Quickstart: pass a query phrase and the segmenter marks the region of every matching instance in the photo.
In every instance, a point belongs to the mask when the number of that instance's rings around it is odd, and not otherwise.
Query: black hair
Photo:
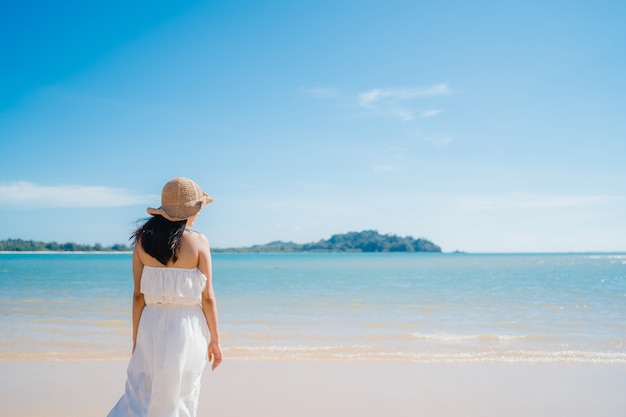
[[[160,215],[154,215],[145,222],[141,227],[137,228],[131,237],[131,239],[135,245],[139,242],[143,250],[148,254],[158,260],[161,264],[166,265],[171,261],[176,263],[180,246],[182,236],[186,226],[187,220],[177,221],[170,221]]]

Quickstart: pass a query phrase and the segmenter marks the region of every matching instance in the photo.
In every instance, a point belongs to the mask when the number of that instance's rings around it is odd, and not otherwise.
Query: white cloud
[[[389,93],[385,93],[383,90],[377,89],[372,90],[358,95],[358,102],[361,107],[371,108],[375,102],[381,98],[389,95]]]
[[[338,90],[334,88],[323,87],[305,88],[300,88],[300,91],[312,97],[323,99],[339,100],[350,106],[355,106],[367,110],[369,115],[387,116],[399,119],[406,122],[416,119],[416,115],[423,119],[433,117],[444,111],[444,109],[433,109],[420,112],[412,108],[411,101],[420,98],[442,96],[452,94],[452,91],[446,83],[440,83],[428,87],[412,88],[376,88],[357,94],[355,98],[348,98]]]
[[[420,97],[450,95],[452,92],[446,83],[438,84],[424,88],[400,89],[375,89],[362,93],[358,95],[358,103],[361,107],[368,108],[373,108],[385,101],[394,101],[392,102],[404,101]]]
[[[502,210],[519,209],[523,210],[534,209],[550,209],[585,206],[608,202],[619,199],[615,196],[591,195],[546,194],[520,193],[506,193],[497,195],[467,198],[460,200],[460,204],[462,208],[473,210]]]
[[[160,196],[150,195],[136,195],[123,188],[116,188],[101,186],[62,185],[52,186],[39,185],[23,181],[7,184],[0,184],[0,204],[6,206],[28,207],[37,208],[66,207],[84,208],[128,206],[153,203],[160,201]]]
[[[431,110],[423,111],[420,116],[422,118],[428,118],[436,116],[444,111],[444,109],[433,109]]]
[[[446,95],[453,93],[446,83],[423,88],[391,89],[383,89],[377,88],[358,94],[356,100],[358,106],[375,114],[391,116],[405,121],[409,121],[415,118],[415,112],[411,107],[409,101],[419,98]],[[444,109],[428,110],[421,113],[420,117],[425,118],[432,117],[442,112]]]

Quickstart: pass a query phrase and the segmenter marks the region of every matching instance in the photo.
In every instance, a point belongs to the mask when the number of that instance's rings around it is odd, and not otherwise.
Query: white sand
[[[316,361],[302,362],[276,361],[272,362],[226,361],[216,372],[205,371],[198,417],[309,417],[318,416],[401,417],[405,416],[454,417],[494,416],[521,417],[589,416],[622,417],[626,415],[626,365],[556,364],[417,364],[394,362],[346,362]],[[126,362],[116,361],[60,362],[44,361],[0,361],[0,417],[66,417],[105,416],[124,390]]]

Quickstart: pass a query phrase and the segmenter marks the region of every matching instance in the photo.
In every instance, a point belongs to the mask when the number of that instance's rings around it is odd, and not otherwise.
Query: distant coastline
[[[87,252],[128,252],[132,251],[132,247],[124,244],[116,244],[109,246],[104,246],[100,244],[89,245],[72,242],[61,243],[55,242],[44,242],[31,240],[17,239],[0,240],[0,252]]]
[[[221,253],[286,253],[309,252],[420,252],[438,253],[442,252],[440,247],[427,239],[421,238],[416,239],[410,236],[402,237],[396,235],[380,234],[374,230],[331,235],[330,239],[302,244],[291,242],[276,241],[265,244],[234,248],[212,248],[212,252]],[[133,247],[123,244],[115,244],[111,246],[104,246],[99,244],[87,245],[70,242],[65,243],[49,242],[43,242],[19,239],[0,240],[0,252],[87,252],[91,253],[104,252],[131,252]]]
[[[276,241],[265,244],[239,248],[213,248],[213,252],[230,253],[285,253],[318,252],[326,253],[335,252],[419,252],[439,253],[443,251],[440,247],[427,239],[421,238],[416,239],[410,236],[402,237],[396,235],[380,234],[374,230],[364,231],[333,235],[327,240],[323,239],[319,241],[302,244],[291,242]]]

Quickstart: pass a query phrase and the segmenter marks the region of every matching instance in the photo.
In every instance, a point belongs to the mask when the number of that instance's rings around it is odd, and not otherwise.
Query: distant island
[[[421,238],[415,239],[411,236],[401,237],[394,235],[383,235],[374,230],[367,230],[360,232],[350,232],[343,234],[336,234],[327,240],[302,244],[291,242],[276,241],[265,244],[239,248],[213,248],[212,252],[225,253],[284,253],[307,252],[432,252],[437,253],[441,252],[441,248],[427,239]],[[0,241],[0,251],[19,252],[111,252],[121,252],[132,251],[132,247],[124,244],[117,244],[110,246],[104,246],[100,244],[88,245],[71,242],[66,243],[46,242],[18,239],[7,239]]]
[[[62,243],[52,242],[44,242],[29,240],[15,239],[0,240],[0,251],[23,252],[43,252],[47,251],[62,252],[117,252],[132,251],[132,247],[124,244],[115,244],[111,246],[104,246],[100,244],[91,245],[81,244],[73,242]]]
[[[275,241],[270,243],[242,248],[217,248],[212,250],[215,252],[238,253],[278,253],[301,252],[437,252],[441,252],[441,247],[424,238],[415,239],[411,236],[401,237],[394,235],[382,235],[373,229],[360,232],[351,232],[343,234],[336,234],[327,240],[302,244],[291,242]]]

